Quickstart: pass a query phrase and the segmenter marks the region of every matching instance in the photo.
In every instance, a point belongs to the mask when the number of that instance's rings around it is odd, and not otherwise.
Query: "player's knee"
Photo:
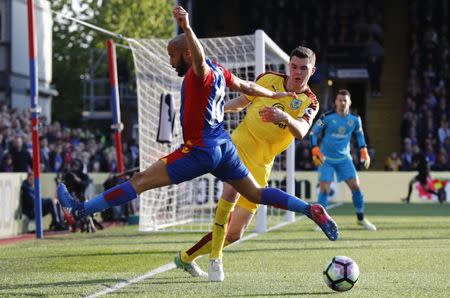
[[[242,235],[242,233],[240,232],[228,232],[227,236],[226,237],[227,240],[231,243],[235,242],[241,239]]]
[[[145,184],[148,182],[146,178],[146,176],[144,172],[137,172],[139,173],[135,173],[130,180],[130,182],[133,186],[135,188],[136,192],[140,193],[142,191],[139,191],[145,188]]]
[[[250,201],[254,203],[259,204],[260,202],[261,201],[263,188],[259,187],[258,187],[254,189],[249,191],[249,192],[245,197]]]

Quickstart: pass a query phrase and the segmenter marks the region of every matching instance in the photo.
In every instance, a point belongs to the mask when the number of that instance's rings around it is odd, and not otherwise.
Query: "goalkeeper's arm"
[[[370,162],[371,162],[369,154],[368,155],[367,145],[365,141],[364,134],[362,129],[362,125],[360,117],[358,117],[358,121],[357,126],[354,132],[356,139],[360,149],[360,161],[364,166],[367,170],[370,166]]]

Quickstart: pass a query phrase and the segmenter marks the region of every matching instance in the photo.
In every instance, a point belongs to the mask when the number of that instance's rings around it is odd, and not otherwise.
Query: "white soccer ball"
[[[357,282],[359,278],[360,273],[359,268],[356,262],[350,258],[345,256],[335,256],[326,266],[323,275],[324,280],[328,287],[329,287],[335,291],[341,292],[350,290]]]

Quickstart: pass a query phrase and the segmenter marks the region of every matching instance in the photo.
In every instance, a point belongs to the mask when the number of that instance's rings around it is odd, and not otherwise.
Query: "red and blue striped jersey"
[[[208,65],[210,70],[203,78],[198,77],[194,72],[192,67],[190,67],[184,78],[181,91],[181,100],[180,117],[183,133],[184,144],[190,146],[208,147],[220,145],[231,138],[224,127],[224,105],[225,87],[231,86],[233,82],[233,76],[230,71],[218,64],[206,59]]]

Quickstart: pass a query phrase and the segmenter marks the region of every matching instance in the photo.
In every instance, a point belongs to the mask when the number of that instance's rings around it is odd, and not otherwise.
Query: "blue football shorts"
[[[222,181],[241,179],[249,175],[249,171],[246,166],[242,163],[237,153],[235,145],[229,140],[222,144],[214,147],[194,147],[183,145],[175,151],[160,159],[166,163],[169,176],[174,184],[178,184],[182,182],[191,180],[209,172]]]
[[[318,167],[319,175],[319,182],[330,182],[334,181],[334,173],[336,173],[337,182],[346,181],[357,177],[357,173],[354,165],[350,157],[340,161],[330,161],[326,159],[322,166]]]

